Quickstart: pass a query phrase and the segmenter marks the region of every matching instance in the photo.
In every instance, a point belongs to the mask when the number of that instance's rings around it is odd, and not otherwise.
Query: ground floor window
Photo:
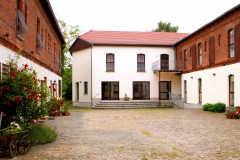
[[[148,81],[137,81],[133,82],[133,100],[150,100],[150,82]]]
[[[101,87],[102,85],[102,100],[119,100],[119,82],[102,82]]]
[[[202,80],[201,77],[198,81],[198,91],[199,93],[198,92],[199,98],[199,103],[202,103]]]
[[[159,84],[160,98],[159,96],[160,100],[169,100],[170,99],[171,87],[171,81],[160,81]]]
[[[58,89],[59,91],[58,94],[60,98],[62,95],[62,84],[61,80],[58,80]]]
[[[234,75],[230,75],[229,78],[229,106],[234,106]]]
[[[88,94],[88,82],[84,82],[84,94]]]
[[[79,100],[79,82],[76,82],[76,86],[75,84],[76,90],[76,100]]]
[[[187,82],[188,81],[184,80],[184,99],[186,103],[187,101]]]
[[[9,73],[9,65],[5,64],[2,64],[2,75],[8,75]]]

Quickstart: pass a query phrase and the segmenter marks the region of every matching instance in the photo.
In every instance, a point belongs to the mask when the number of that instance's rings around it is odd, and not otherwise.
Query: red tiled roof
[[[119,31],[94,31],[92,30],[80,36],[79,37],[79,38],[92,44],[99,44],[120,45],[172,45],[178,41],[190,34],[183,33],[165,32],[139,32]]]

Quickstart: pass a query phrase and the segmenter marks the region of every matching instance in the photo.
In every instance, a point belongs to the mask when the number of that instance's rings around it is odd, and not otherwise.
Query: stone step
[[[161,102],[161,106],[159,107],[159,101],[100,101],[92,108],[106,109],[115,108],[119,109],[122,108],[169,108],[173,107],[173,104],[171,102],[167,101],[165,101]]]

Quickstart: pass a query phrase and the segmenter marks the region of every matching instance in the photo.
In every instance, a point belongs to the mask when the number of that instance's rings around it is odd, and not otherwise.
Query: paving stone
[[[142,109],[116,110],[79,110],[71,111],[71,116],[67,117],[56,117],[55,120],[47,121],[47,125],[55,127],[59,134],[57,140],[50,144],[34,146],[26,155],[18,156],[13,159],[22,160],[33,160],[31,159],[42,160],[49,159],[53,160],[57,159],[68,160],[121,160],[166,159],[187,160],[185,159],[200,160],[211,160],[220,159],[224,160],[229,159],[240,160],[240,143],[239,139],[240,135],[240,120],[232,120],[226,119],[224,114],[220,113],[211,113],[196,109],[192,110],[174,109]]]

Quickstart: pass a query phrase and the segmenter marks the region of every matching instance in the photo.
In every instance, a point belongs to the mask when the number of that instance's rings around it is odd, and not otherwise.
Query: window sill
[[[108,72],[116,72],[114,71],[105,71]]]
[[[143,71],[136,71],[139,72],[147,72],[145,70]]]

